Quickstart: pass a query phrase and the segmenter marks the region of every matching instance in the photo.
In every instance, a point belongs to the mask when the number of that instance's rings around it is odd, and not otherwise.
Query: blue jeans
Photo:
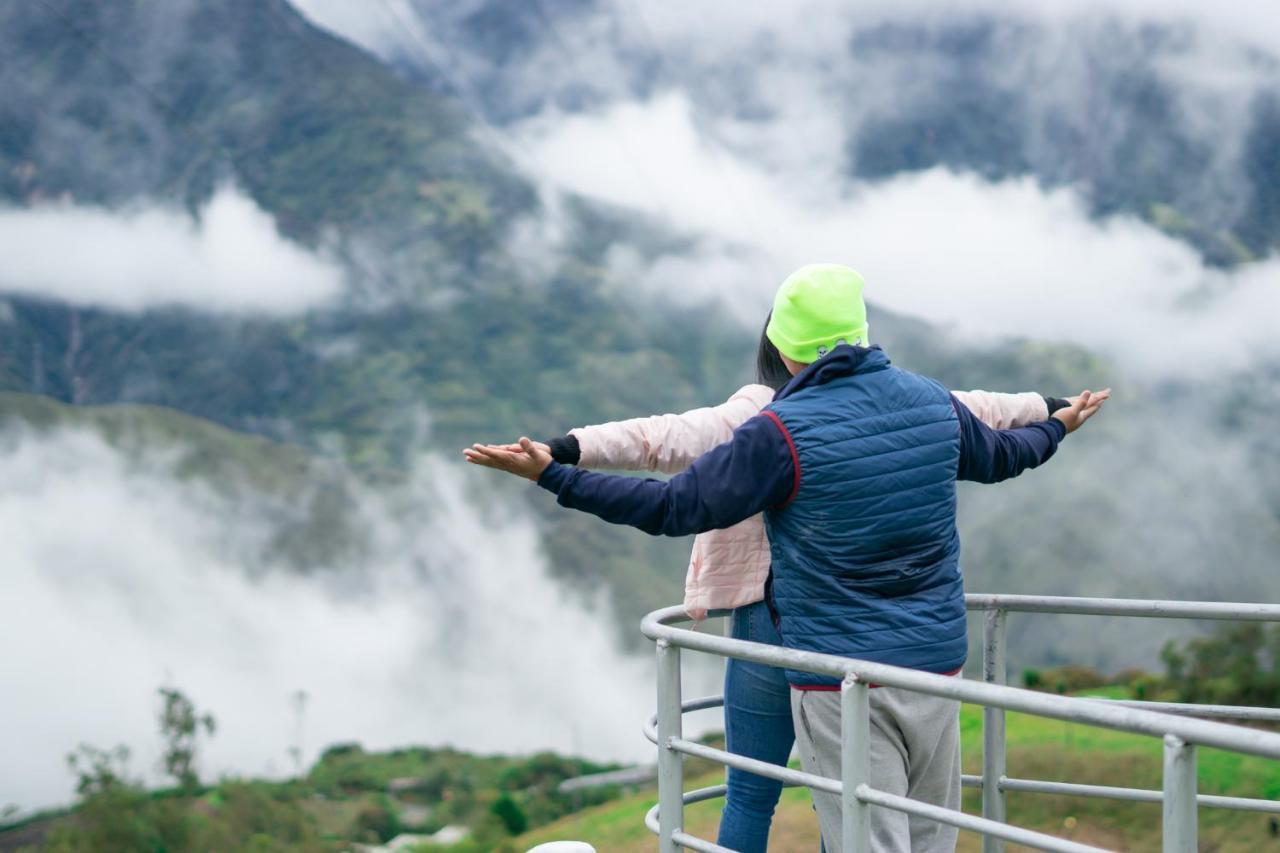
[[[726,670],[724,693],[727,749],[735,753],[785,767],[795,739],[790,702],[790,688],[783,670],[730,658]],[[726,805],[722,813],[717,844],[744,853],[762,853],[766,850],[770,825],[782,788],[781,782],[729,767],[728,771]],[[781,641],[765,602],[738,607],[732,614],[732,638],[781,646]]]

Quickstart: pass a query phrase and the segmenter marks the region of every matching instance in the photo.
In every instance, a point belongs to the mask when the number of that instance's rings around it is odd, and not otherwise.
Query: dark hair
[[[769,339],[766,333],[771,317],[771,312],[765,319],[764,329],[761,334],[756,363],[757,382],[778,391],[792,379],[792,375],[783,362],[781,355],[776,347]]]

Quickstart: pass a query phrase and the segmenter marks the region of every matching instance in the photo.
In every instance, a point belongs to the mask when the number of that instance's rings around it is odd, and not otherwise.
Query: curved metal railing
[[[1006,686],[1005,643],[1009,612],[1280,622],[1280,605],[1007,595],[967,595],[967,609],[984,613],[982,682],[700,633],[672,624],[690,620],[679,605],[646,615],[640,630],[657,645],[657,712],[645,727],[645,735],[659,747],[659,803],[646,815],[646,824],[658,835],[661,853],[683,849],[732,853],[683,831],[683,806],[724,795],[724,785],[684,793],[682,755],[693,756],[842,797],[844,853],[870,850],[869,809],[888,808],[983,834],[985,853],[1003,850],[1004,840],[1051,851],[1091,851],[1101,849],[1005,823],[1006,791],[1056,794],[1163,803],[1163,836],[1165,853],[1193,853],[1197,848],[1197,806],[1280,813],[1280,801],[1196,794],[1196,746],[1204,746],[1280,760],[1280,734],[1203,719],[1209,717],[1280,722],[1278,709],[1131,701],[1059,696]],[[832,779],[747,758],[682,738],[682,714],[722,706],[721,696],[682,702],[680,675],[681,648],[842,679],[842,779]],[[868,689],[873,683],[984,706],[982,775],[962,777],[962,784],[983,790],[981,818],[871,788],[867,744],[869,733]],[[1005,773],[1005,712],[1012,711],[1164,739],[1163,789],[1152,790],[1010,778]]]

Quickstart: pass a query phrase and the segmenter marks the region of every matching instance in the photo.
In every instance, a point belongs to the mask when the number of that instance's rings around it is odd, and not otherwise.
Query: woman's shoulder
[[[775,395],[775,391],[767,386],[758,384],[750,384],[744,386],[730,396],[726,403],[750,403],[757,413],[772,401]]]

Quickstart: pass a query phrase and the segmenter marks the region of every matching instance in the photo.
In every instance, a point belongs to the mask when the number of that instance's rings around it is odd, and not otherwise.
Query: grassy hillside
[[[119,453],[124,467],[145,474],[171,477],[195,489],[204,489],[269,521],[271,528],[266,556],[300,570],[337,565],[364,552],[366,534],[354,509],[359,482],[343,464],[317,455],[300,446],[226,428],[218,424],[165,407],[128,404],[72,407],[49,397],[0,391],[0,452],[12,448],[16,442],[36,436],[53,441],[68,436],[95,436]]]
[[[227,780],[195,790],[170,789],[147,791],[127,780],[127,773],[110,782],[91,773],[78,807],[37,815],[0,828],[0,851],[124,853],[146,850],[180,853],[209,850],[304,853],[333,853],[351,848],[353,842],[376,844],[405,832],[431,834],[447,826],[463,826],[483,849],[510,835],[506,820],[518,821],[515,826],[542,825],[574,808],[574,802],[554,791],[554,785],[565,778],[608,770],[613,766],[546,754],[524,757],[478,756],[447,749],[415,747],[370,754],[353,743],[332,745],[303,777],[285,782]],[[594,791],[581,802],[595,805],[616,795],[614,791]]]
[[[1009,776],[1159,789],[1161,782],[1161,746],[1158,740],[1011,713],[1007,723]],[[1160,850],[1160,806],[1031,794],[1009,794],[1008,799],[1010,822],[1112,849],[1136,851]],[[509,849],[520,852],[535,844],[556,839],[586,840],[602,851],[649,851],[654,844],[642,818],[656,800],[650,791],[574,815],[515,839]],[[1202,749],[1198,761],[1200,793],[1273,798],[1280,796],[1280,763]],[[1277,845],[1266,815],[1202,809],[1199,816],[1201,849],[1224,851],[1253,851]],[[786,790],[771,835],[771,847],[780,850],[817,850],[817,827],[807,790]],[[967,773],[981,773],[981,708],[964,706],[961,719],[964,767]],[[694,805],[686,811],[686,828],[701,837],[714,838],[722,801]],[[686,790],[720,783],[724,775],[719,770],[686,781]],[[979,791],[965,790],[964,810],[981,814]],[[982,847],[977,836],[962,832],[959,851],[976,851]]]
[[[126,404],[74,407],[45,396],[0,391],[0,429],[26,428],[43,434],[62,429],[86,429],[98,435],[108,444],[132,457],[145,452],[175,454],[174,472],[181,478],[201,478],[226,485],[241,480],[262,491],[287,491],[302,484],[311,475],[314,461],[309,453],[300,447],[228,429],[212,422],[164,407]]]
[[[70,809],[33,816],[0,828],[0,851],[123,851],[143,848],[181,853],[205,849],[308,852],[347,850],[352,843],[384,841],[401,833],[431,834],[447,826],[463,828],[467,838],[450,846],[425,846],[462,853],[520,853],[539,843],[559,839],[586,840],[603,853],[652,850],[654,843],[642,820],[657,798],[652,785],[631,793],[609,786],[567,795],[556,790],[560,781],[613,767],[547,753],[518,757],[473,755],[446,748],[412,747],[368,753],[355,743],[330,746],[305,774],[282,783],[231,779],[193,790],[171,789],[148,791],[131,782],[127,765],[103,764],[81,772],[81,801]],[[1009,776],[1158,789],[1161,783],[1161,746],[1158,740],[1011,713],[1007,731]],[[1149,852],[1160,849],[1160,806],[1071,797],[1009,794],[1010,822],[1111,849]],[[1280,799],[1280,763],[1202,748],[1198,757],[1200,793]],[[1199,814],[1201,850],[1254,851],[1276,844],[1269,815],[1202,809]],[[786,790],[771,835],[772,850],[817,850],[817,827],[807,789]],[[981,708],[964,705],[960,716],[965,773],[981,773]],[[686,810],[686,828],[701,837],[714,838],[722,803],[713,801]],[[703,760],[686,762],[686,789],[715,785],[723,779],[723,769]],[[963,809],[980,814],[980,793],[966,789]],[[980,850],[979,838],[962,833],[960,851]],[[1091,690],[1088,695],[1122,696],[1125,687]]]

